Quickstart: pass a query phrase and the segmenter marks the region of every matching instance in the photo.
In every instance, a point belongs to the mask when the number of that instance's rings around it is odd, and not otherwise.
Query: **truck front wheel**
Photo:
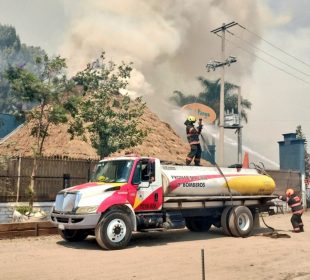
[[[205,232],[209,230],[212,225],[212,222],[203,217],[189,217],[185,219],[186,225],[186,226],[190,231],[197,232]]]
[[[60,234],[63,239],[69,242],[77,242],[82,241],[86,239],[88,235],[88,232],[85,230],[74,230],[66,229],[62,230],[58,229],[59,234]]]
[[[113,211],[108,213],[102,218],[98,224],[95,229],[95,236],[98,244],[104,249],[108,249],[112,250],[121,249],[125,248],[129,242],[131,238],[132,232],[132,224],[129,215],[124,212],[120,211]]]

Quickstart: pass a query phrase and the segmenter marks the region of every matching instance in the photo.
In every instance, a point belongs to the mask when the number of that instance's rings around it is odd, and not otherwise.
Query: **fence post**
[[[91,178],[91,162],[92,161],[88,160],[88,169],[87,178],[88,176],[87,181],[89,182]]]
[[[204,253],[204,249],[201,249],[201,254],[202,268],[202,280],[205,280],[205,266]]]
[[[71,180],[70,174],[63,174],[63,189],[70,187],[71,183],[70,185],[70,178]]]
[[[18,160],[18,168],[17,172],[18,170],[17,174],[18,172],[17,177],[17,183],[16,198],[16,204],[19,200],[20,185],[21,171],[21,155],[19,155]]]

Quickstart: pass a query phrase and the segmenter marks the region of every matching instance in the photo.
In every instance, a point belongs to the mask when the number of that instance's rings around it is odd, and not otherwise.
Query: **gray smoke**
[[[72,20],[64,37],[66,38],[61,48],[61,54],[68,59],[69,69],[72,75],[79,70],[83,69],[88,62],[98,57],[102,50],[106,51],[107,58],[117,62],[123,61],[134,63],[134,69],[130,85],[128,89],[131,95],[143,96],[148,106],[165,121],[170,123],[174,129],[183,134],[183,128],[184,114],[169,101],[175,89],[190,94],[197,94],[201,89],[196,77],[201,76],[213,80],[220,78],[220,70],[208,73],[205,66],[211,60],[221,60],[221,39],[209,31],[219,27],[224,23],[235,21],[257,33],[261,32],[264,26],[263,22],[266,17],[271,18],[271,13],[262,1],[244,0],[190,0],[150,0],[146,1],[134,0],[118,0],[110,1],[90,0],[82,1],[73,13]],[[238,85],[242,84],[242,79],[250,75],[254,57],[245,55],[237,46],[226,42],[226,58],[230,55],[236,56],[238,61],[231,68],[227,68],[225,80]],[[254,44],[258,43],[257,38],[251,37],[238,27],[234,27],[229,30]],[[234,37],[227,34],[228,39],[234,41]]]
[[[72,74],[84,68],[86,63],[99,56],[102,50],[106,51],[108,60],[134,62],[135,69],[130,90],[151,99],[150,107],[154,105],[154,100],[161,102],[171,96],[173,90],[179,90],[196,94],[198,86],[195,78],[201,75],[208,77],[205,67],[207,62],[212,59],[220,59],[220,39],[209,31],[231,21],[236,21],[246,25],[250,25],[252,30],[259,31],[261,24],[260,10],[255,1],[230,1],[226,0],[218,1],[195,0],[189,1],[163,0],[159,1],[121,0],[109,1],[91,0],[81,2],[73,17],[67,32],[61,51],[64,57],[68,58],[69,68]],[[250,57],[240,60],[234,67],[232,75],[239,77],[250,71],[252,62]],[[239,50],[228,46],[226,54],[238,56]],[[240,33],[240,28],[234,27],[231,31]],[[219,72],[217,75],[209,74],[210,78],[218,78]],[[155,108],[156,112],[162,111]]]

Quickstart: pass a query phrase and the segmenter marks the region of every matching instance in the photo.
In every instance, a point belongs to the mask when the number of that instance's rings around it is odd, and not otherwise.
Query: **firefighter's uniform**
[[[199,120],[199,124],[197,128],[195,128],[194,123],[196,122],[196,118],[193,116],[189,116],[185,122],[187,139],[190,145],[191,149],[187,156],[186,161],[186,165],[189,165],[192,161],[194,158],[194,163],[197,167],[198,166],[200,165],[201,153],[202,152],[200,143],[199,138],[199,136],[202,130],[202,127],[201,120]]]
[[[301,217],[304,211],[302,203],[302,199],[296,194],[295,193],[293,189],[288,189],[286,192],[286,196],[280,196],[279,199],[280,199],[287,202],[288,206],[292,209],[293,214],[291,218],[291,222],[293,227],[293,232],[303,232],[304,230],[304,226]]]

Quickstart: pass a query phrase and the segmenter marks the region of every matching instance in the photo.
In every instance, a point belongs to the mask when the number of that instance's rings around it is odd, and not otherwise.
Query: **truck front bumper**
[[[101,215],[102,214],[98,213],[84,215],[62,214],[63,213],[52,212],[51,215],[51,221],[59,226],[57,227],[62,230],[67,229],[94,229],[98,223]]]

